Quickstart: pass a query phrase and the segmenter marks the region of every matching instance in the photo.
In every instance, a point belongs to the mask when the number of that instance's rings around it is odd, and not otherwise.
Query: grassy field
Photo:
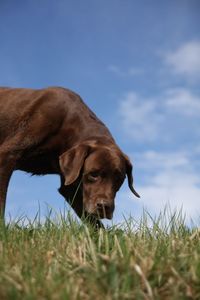
[[[175,214],[169,217],[161,215],[155,220],[151,220],[151,226],[149,222],[149,216],[144,214],[139,224],[133,220],[126,220],[123,225],[103,230],[96,231],[85,224],[80,224],[69,216],[65,217],[60,216],[53,222],[49,217],[42,225],[36,221],[25,226],[19,225],[22,221],[0,226],[0,299],[81,299],[200,299],[200,232],[198,228],[188,229],[181,217]]]

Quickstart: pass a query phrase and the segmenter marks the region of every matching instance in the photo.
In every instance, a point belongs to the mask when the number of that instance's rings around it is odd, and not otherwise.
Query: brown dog
[[[91,222],[101,226],[99,219],[104,218],[111,219],[114,211],[114,202],[115,194],[119,189],[127,175],[130,189],[138,198],[139,196],[133,187],[132,166],[127,156],[119,149],[109,131],[106,127],[84,103],[78,95],[71,91],[63,88],[53,87],[39,90],[0,88],[0,211],[1,217],[4,215],[6,196],[9,180],[14,170],[22,170],[36,175],[55,174],[59,174],[61,178],[61,185],[59,191],[71,205],[79,217],[87,216]]]

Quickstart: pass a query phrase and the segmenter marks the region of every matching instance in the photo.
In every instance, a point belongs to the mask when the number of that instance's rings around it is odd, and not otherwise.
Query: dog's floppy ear
[[[65,178],[65,185],[69,185],[71,184],[77,179],[84,164],[84,162],[89,152],[89,145],[81,144],[80,144],[63,153],[59,158],[59,162],[61,170]]]
[[[137,197],[140,198],[140,196],[135,190],[133,186],[133,181],[132,168],[133,168],[131,163],[128,157],[126,156],[125,155],[126,161],[126,172],[128,180],[128,185],[133,194]]]

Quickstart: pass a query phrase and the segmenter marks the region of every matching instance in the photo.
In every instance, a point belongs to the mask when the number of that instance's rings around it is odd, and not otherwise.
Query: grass
[[[57,220],[48,217],[43,224],[36,220],[26,226],[22,219],[9,224],[0,226],[0,299],[71,299],[164,299],[200,299],[200,229],[193,227],[192,229],[186,226],[182,216],[175,213],[170,216],[166,216],[166,212],[156,219],[152,219],[150,224],[148,215],[144,214],[139,224],[132,219],[126,220],[122,226],[114,226],[106,230],[96,231],[85,224],[80,224],[69,215],[67,217],[57,216]]]

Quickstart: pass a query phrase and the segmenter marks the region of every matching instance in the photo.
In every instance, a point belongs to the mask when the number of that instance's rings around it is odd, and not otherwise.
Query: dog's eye
[[[87,178],[90,182],[94,182],[97,181],[100,175],[99,172],[95,171],[94,172],[90,172],[87,177]]]

